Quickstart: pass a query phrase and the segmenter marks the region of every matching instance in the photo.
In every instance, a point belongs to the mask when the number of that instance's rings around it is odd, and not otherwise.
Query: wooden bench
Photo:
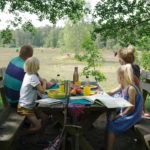
[[[144,142],[149,150],[150,148],[150,118],[142,117],[142,119],[140,123],[136,125],[135,124],[135,129],[137,132],[139,136]],[[141,76],[143,80],[141,82],[141,87],[143,91],[143,94],[144,104],[147,96],[150,92],[150,72],[148,72],[142,71]]]
[[[0,68],[0,93],[3,104],[2,108],[1,106],[0,117],[0,149],[5,150],[9,150],[13,148],[10,148],[17,134],[17,132],[19,129],[25,118],[24,116],[20,116],[17,112],[16,108],[14,108],[8,105],[8,104],[5,97],[3,82],[3,76],[5,72],[5,68]]]

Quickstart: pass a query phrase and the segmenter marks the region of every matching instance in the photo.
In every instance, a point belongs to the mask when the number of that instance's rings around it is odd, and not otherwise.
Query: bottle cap
[[[57,74],[57,76],[60,76],[60,74]]]

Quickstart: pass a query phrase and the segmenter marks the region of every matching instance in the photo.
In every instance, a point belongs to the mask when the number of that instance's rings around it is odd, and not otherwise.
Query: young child
[[[41,93],[45,93],[47,81],[43,79],[41,84],[38,74],[38,71],[40,67],[39,61],[37,58],[33,57],[27,59],[24,65],[24,69],[26,73],[24,77],[20,92],[20,97],[18,105],[18,113],[27,117],[27,119],[31,122],[32,126],[26,131],[26,134],[30,134],[35,133],[35,132],[40,130],[41,134],[41,135],[43,135],[45,125],[46,125],[46,121],[48,120],[48,116],[42,112],[40,112],[36,107],[36,103],[38,90]],[[41,120],[37,118],[37,114],[41,119]],[[39,140],[43,140],[43,136],[41,136],[41,139]],[[42,130],[43,132],[41,132]]]
[[[119,61],[121,65],[127,64],[131,64],[133,70],[134,76],[134,81],[137,87],[140,89],[139,79],[140,77],[140,68],[137,64],[133,63],[135,62],[135,58],[134,54],[135,52],[135,48],[131,45],[130,44],[127,48],[123,48],[118,51],[119,52],[115,54],[118,55]]]
[[[142,95],[140,91],[134,83],[133,79],[134,77],[132,66],[129,64],[125,64],[127,65],[122,65],[118,70],[118,81],[122,88],[122,97],[128,101],[132,104],[133,104],[133,107],[124,108],[121,114],[120,112],[113,120],[108,121],[108,129],[107,150],[112,150],[115,139],[115,135],[126,131],[132,127],[134,125],[141,120],[142,112]]]

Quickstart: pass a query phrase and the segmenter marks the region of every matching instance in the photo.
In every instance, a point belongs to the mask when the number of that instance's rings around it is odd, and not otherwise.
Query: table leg
[[[80,136],[80,138],[79,142],[81,150],[95,150],[93,148],[85,138],[86,137]]]

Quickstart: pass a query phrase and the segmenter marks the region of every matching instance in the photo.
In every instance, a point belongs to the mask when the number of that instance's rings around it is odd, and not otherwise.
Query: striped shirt
[[[6,99],[9,103],[13,104],[14,103],[18,103],[20,95],[20,90],[23,80],[25,74],[24,69],[24,62],[25,62],[22,58],[18,57],[16,57],[10,61],[7,67],[4,77],[4,84]]]

